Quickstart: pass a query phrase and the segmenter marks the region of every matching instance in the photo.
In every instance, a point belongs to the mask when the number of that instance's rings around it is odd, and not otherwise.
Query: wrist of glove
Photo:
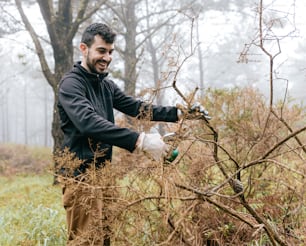
[[[205,110],[203,106],[198,102],[195,102],[192,106],[188,108],[180,104],[175,105],[178,109],[178,117],[179,119],[184,118],[191,120],[192,119],[200,119],[204,117],[206,120],[210,120],[212,118],[209,114],[207,110]]]
[[[166,144],[162,139],[161,135],[157,133],[153,134],[147,134],[143,132],[139,135],[136,148],[137,149],[144,152],[148,154],[156,161],[160,161],[166,155],[167,151],[168,148]]]

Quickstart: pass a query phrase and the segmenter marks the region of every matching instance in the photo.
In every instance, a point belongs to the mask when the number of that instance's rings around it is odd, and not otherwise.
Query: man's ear
[[[86,44],[84,43],[80,43],[80,47],[79,45],[80,50],[84,56],[86,53],[88,48]]]

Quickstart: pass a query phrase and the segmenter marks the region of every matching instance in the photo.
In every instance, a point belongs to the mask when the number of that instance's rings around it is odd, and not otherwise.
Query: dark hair
[[[86,28],[82,36],[81,42],[86,44],[89,48],[91,46],[94,41],[94,37],[97,35],[101,36],[101,37],[106,43],[113,44],[115,40],[116,36],[116,34],[110,27],[105,24],[99,23],[93,23]]]

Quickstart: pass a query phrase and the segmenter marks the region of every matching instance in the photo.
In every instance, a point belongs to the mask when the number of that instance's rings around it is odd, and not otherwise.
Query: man
[[[77,179],[80,174],[84,173],[93,159],[96,151],[103,151],[103,155],[95,157],[95,168],[102,168],[106,161],[111,161],[112,155],[112,146],[117,146],[132,152],[136,149],[145,152],[158,161],[162,159],[167,148],[160,135],[156,134],[139,133],[130,129],[115,126],[113,108],[132,117],[144,118],[148,116],[151,121],[178,122],[178,109],[174,107],[152,106],[124,94],[114,82],[107,78],[107,69],[112,60],[116,34],[105,24],[96,23],[87,27],[83,34],[79,48],[82,54],[82,61],[75,64],[71,71],[64,76],[59,87],[59,101],[58,106],[61,122],[61,127],[64,133],[64,140],[63,147],[66,147],[82,161],[81,165],[74,170],[73,176]],[[63,201],[66,211],[68,231],[68,245],[75,245],[85,233],[97,215],[102,213],[101,204],[97,197],[90,204],[94,214],[89,213],[78,203],[82,192],[73,187],[65,185],[63,189]],[[95,242],[84,242],[84,245],[96,245]],[[104,245],[110,245],[109,239],[105,238]],[[99,245],[103,245],[98,239]]]

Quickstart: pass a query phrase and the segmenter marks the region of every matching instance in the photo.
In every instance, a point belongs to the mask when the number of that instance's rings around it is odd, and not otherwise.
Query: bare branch
[[[24,21],[25,26],[29,33],[32,39],[35,46],[36,52],[39,58],[43,74],[48,78],[51,78],[53,75],[50,69],[45,56],[44,50],[33,27],[29,21],[23,10],[22,5],[20,0],[15,0],[16,5],[19,12],[21,16],[23,23]]]

